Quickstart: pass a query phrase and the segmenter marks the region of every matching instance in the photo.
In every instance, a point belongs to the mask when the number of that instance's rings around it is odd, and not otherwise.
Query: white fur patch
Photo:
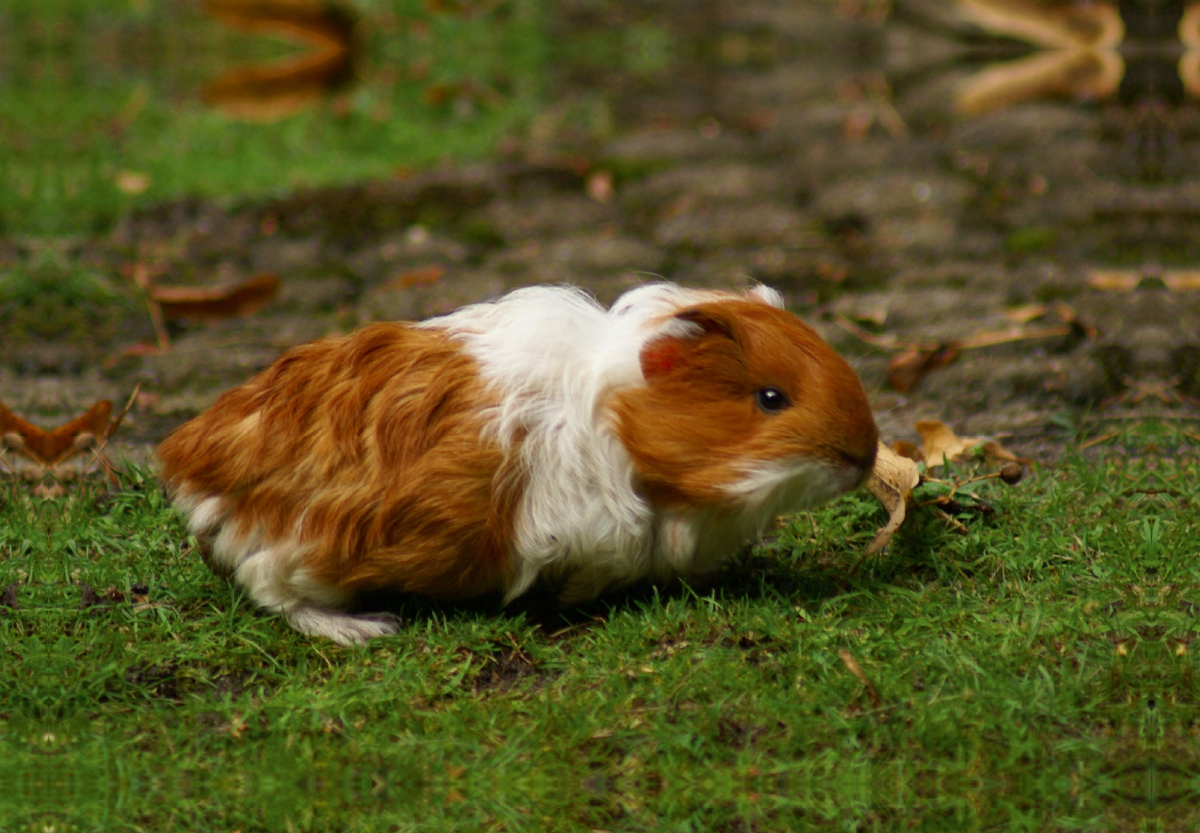
[[[195,503],[193,508],[182,507],[189,515],[189,529],[192,534],[202,536],[210,534],[224,518],[226,512],[223,499],[218,496],[210,496]]]
[[[300,605],[285,612],[285,617],[291,626],[304,633],[329,638],[342,645],[361,645],[373,638],[397,633],[400,626],[399,620],[387,614],[351,614],[324,609],[308,605]]]
[[[742,477],[723,488],[727,494],[752,508],[763,507],[779,512],[810,508],[821,504],[847,491],[856,482],[853,473],[844,473],[840,469],[823,462],[808,460],[794,461],[758,461],[744,465]]]
[[[699,547],[695,522],[683,516],[664,525],[634,487],[634,467],[610,423],[606,402],[615,390],[645,383],[639,359],[647,341],[667,334],[690,335],[695,325],[672,318],[679,310],[701,303],[740,298],[782,307],[782,296],[767,287],[758,287],[743,294],[691,289],[657,282],[626,292],[607,313],[590,295],[570,287],[532,287],[518,290],[492,303],[472,306],[419,326],[444,330],[459,341],[503,400],[491,418],[489,433],[504,444],[523,432],[520,454],[529,482],[516,521],[516,569],[504,593],[507,601],[522,593],[545,571],[570,577],[561,597],[567,602],[593,597],[609,587],[648,577],[690,572]],[[757,522],[741,519],[731,529],[721,531],[721,545],[754,534]]]

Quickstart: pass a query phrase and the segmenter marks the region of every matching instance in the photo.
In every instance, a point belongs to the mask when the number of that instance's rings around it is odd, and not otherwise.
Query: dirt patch
[[[538,663],[522,650],[518,648],[504,648],[498,652],[486,657],[482,666],[469,681],[470,686],[475,693],[480,693],[496,691],[501,692],[507,691],[519,682],[531,676],[536,677],[534,688],[539,688],[548,677],[547,673],[541,670]]]
[[[716,739],[721,743],[736,749],[743,750],[750,748],[766,736],[787,729],[786,724],[776,720],[774,725],[770,726],[746,720],[725,716],[718,721]]]
[[[123,677],[125,683],[144,690],[147,695],[156,699],[181,700],[181,693],[177,678],[180,667],[172,663],[157,665],[142,663],[135,663],[126,668]]]

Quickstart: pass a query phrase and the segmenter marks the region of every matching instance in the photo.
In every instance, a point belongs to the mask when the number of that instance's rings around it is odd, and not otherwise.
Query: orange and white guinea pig
[[[779,293],[762,286],[740,293],[694,290],[660,282],[631,290],[607,311],[581,290],[564,287],[531,287],[421,323],[382,323],[292,349],[255,378],[224,394],[212,408],[176,430],[158,449],[163,474],[214,572],[232,576],[259,605],[281,613],[298,630],[349,645],[397,630],[393,617],[348,612],[357,593],[370,590],[395,590],[454,600],[497,592],[510,601],[540,580],[568,604],[635,581],[697,578],[711,573],[780,513],[816,505],[858,487],[873,466],[878,435],[867,396],[857,375],[814,331],[784,309]]]

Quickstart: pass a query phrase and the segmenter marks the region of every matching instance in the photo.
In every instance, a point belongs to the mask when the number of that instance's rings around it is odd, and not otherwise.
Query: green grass
[[[235,67],[299,55],[304,50],[264,35],[231,31],[200,14],[199,4],[144,0],[88,4],[19,2],[0,11],[0,27],[12,34],[0,59],[0,73],[22,78],[0,97],[0,235],[78,235],[104,231],[128,208],[187,195],[227,198],[278,193],[291,188],[389,177],[449,160],[478,158],[493,152],[500,141],[523,127],[542,105],[546,43],[541,0],[505,0],[484,13],[469,15],[432,11],[423,0],[374,0],[352,4],[362,18],[357,82],[281,120],[267,124],[237,121],[205,107],[200,96],[206,85]],[[487,92],[431,104],[425,98],[430,87],[464,87]],[[132,194],[118,188],[122,173],[145,175],[146,191]]]
[[[1196,455],[1183,434],[1151,425],[1098,453],[1073,452],[1012,489],[990,480],[976,489],[993,513],[963,515],[964,535],[924,511],[913,516],[887,554],[851,572],[883,513],[859,495],[787,521],[769,542],[745,556],[709,591],[631,594],[568,613],[402,602],[403,633],[356,650],[301,636],[251,606],[204,568],[157,486],[134,471],[124,491],[102,495],[97,484],[75,484],[69,497],[44,502],[5,484],[0,527],[0,585],[17,584],[18,608],[2,610],[0,813],[5,830],[379,830],[731,831],[840,830],[1188,830],[1195,826],[1199,791],[1195,668],[1200,532],[1195,510]],[[878,695],[856,678],[839,652],[853,656]]]

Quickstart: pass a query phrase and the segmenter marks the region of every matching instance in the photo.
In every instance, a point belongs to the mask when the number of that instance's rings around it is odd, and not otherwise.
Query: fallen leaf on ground
[[[955,361],[962,350],[975,349],[1026,340],[1066,336],[1073,334],[1088,338],[1096,337],[1096,329],[1079,320],[1071,308],[1063,303],[1049,308],[1065,323],[1060,325],[1037,328],[1015,327],[979,333],[966,338],[937,342],[905,341],[892,334],[875,334],[863,328],[847,315],[841,314],[835,319],[838,326],[865,342],[886,349],[902,351],[891,359],[887,372],[887,382],[901,393],[910,393],[932,371],[948,365]]]
[[[1200,270],[1170,270],[1162,271],[1153,265],[1140,270],[1093,269],[1087,273],[1088,286],[1105,291],[1128,292],[1136,289],[1145,281],[1160,280],[1170,291],[1193,291],[1200,290]]]
[[[123,347],[118,354],[105,362],[105,367],[115,367],[121,357],[144,357],[157,355],[163,352],[163,348],[160,344],[145,342],[138,342]]]
[[[952,342],[929,348],[913,348],[896,355],[889,363],[886,376],[888,383],[894,388],[902,393],[910,393],[930,371],[949,365],[958,358],[959,346]]]
[[[879,708],[884,704],[877,689],[864,672],[854,656],[847,649],[840,649],[837,654],[849,672],[863,685],[873,708]]]
[[[124,193],[132,195],[136,195],[144,193],[150,187],[150,178],[147,174],[140,172],[126,170],[118,173],[115,179],[116,188]]]
[[[586,180],[585,189],[589,197],[597,202],[605,204],[612,201],[614,194],[614,184],[613,175],[610,171],[600,170],[589,175]]]
[[[1003,314],[1005,318],[1017,324],[1024,324],[1042,317],[1046,315],[1049,310],[1048,306],[1044,304],[1026,304],[1005,310]]]
[[[1002,330],[988,331],[954,342],[959,349],[974,349],[1019,341],[1056,337],[1071,334],[1074,328],[1069,324],[1031,329],[1021,327],[1015,327]]]
[[[1052,50],[1076,50],[1113,49],[1121,43],[1125,32],[1123,18],[1114,3],[1041,4],[1024,0],[959,0],[959,10],[963,18],[993,33],[1007,35]]]
[[[53,466],[76,453],[92,446],[97,440],[106,436],[112,408],[111,401],[101,400],[92,405],[86,413],[55,429],[47,431],[18,417],[0,403],[0,433],[6,447],[45,467]]]
[[[387,290],[399,290],[408,289],[419,286],[430,286],[439,282],[444,274],[444,267],[437,265],[421,267],[407,271],[382,283],[379,288]]]
[[[214,319],[248,315],[257,311],[274,298],[280,287],[280,279],[274,275],[263,273],[255,276],[239,284],[221,287],[169,287],[151,286],[148,295],[160,307],[164,320],[193,319]]]
[[[1163,276],[1163,280],[1169,290],[1176,291],[1191,291],[1200,290],[1200,270],[1179,270],[1177,271],[1168,271]]]
[[[907,502],[913,490],[920,482],[920,475],[915,461],[896,454],[892,449],[880,442],[878,446],[875,465],[865,484],[868,491],[875,496],[889,513],[888,523],[878,531],[874,539],[865,552],[864,557],[876,554],[887,546],[905,518]]]
[[[253,64],[235,68],[206,85],[202,93],[202,100],[209,107],[223,112],[228,116],[245,121],[272,122],[294,114],[319,101],[341,88],[354,78],[352,55],[348,51],[336,49],[320,51],[286,60],[263,64]]]
[[[879,304],[872,306],[865,306],[852,311],[846,316],[857,322],[862,322],[879,327],[883,326],[886,322],[889,312],[889,310],[886,304]]]
[[[1087,276],[1087,283],[1093,288],[1108,291],[1126,292],[1135,289],[1143,277],[1139,271],[1133,270],[1091,270]]]
[[[323,48],[350,48],[356,17],[350,6],[326,0],[202,0],[202,10],[228,27],[273,35]]]
[[[1124,23],[1115,3],[1087,3],[1048,5],[1012,0],[960,0],[959,9],[961,17],[994,33],[1014,37],[1042,47],[1042,51],[1021,59],[991,65],[964,80],[957,97],[959,112],[975,115],[1002,109],[1022,101],[1049,98],[1107,98],[1118,90],[1125,72],[1125,63],[1117,49],[1125,35]]]
[[[936,420],[921,420],[916,423],[916,428],[922,439],[926,465],[930,468],[944,464],[947,459],[954,460],[980,443],[982,438],[960,438],[946,424]]]
[[[991,461],[1010,462],[1016,463],[1027,466],[1033,466],[1033,461],[1027,458],[1022,458],[1018,457],[999,443],[995,441],[987,441],[982,445],[982,450],[986,458]]]
[[[354,32],[356,16],[349,7],[323,0],[205,0],[202,7],[206,13],[228,26],[282,37],[314,47],[310,52],[276,61],[239,66],[206,85],[201,96],[205,104],[232,117],[248,121],[269,122],[288,116],[340,89],[354,79]]]

